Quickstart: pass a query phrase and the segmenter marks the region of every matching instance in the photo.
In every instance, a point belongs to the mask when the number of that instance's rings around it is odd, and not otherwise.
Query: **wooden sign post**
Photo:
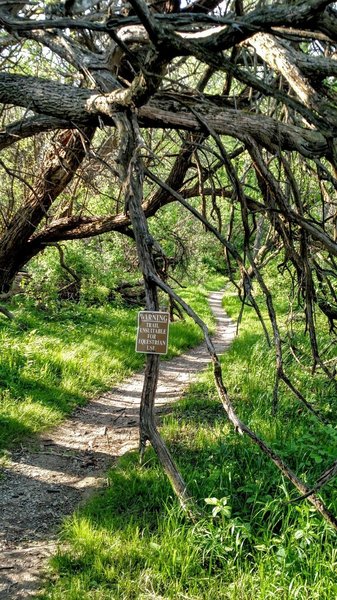
[[[140,311],[138,314],[138,325],[136,345],[136,352],[146,353],[163,354],[167,354],[168,344],[169,320],[169,312],[153,311]]]

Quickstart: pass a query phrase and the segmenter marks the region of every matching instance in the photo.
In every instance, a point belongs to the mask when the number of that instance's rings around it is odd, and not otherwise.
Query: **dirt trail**
[[[117,458],[138,445],[138,411],[144,373],[137,373],[114,389],[91,401],[84,407],[76,409],[73,415],[60,426],[13,452],[0,481],[0,600],[24,599],[34,596],[38,589],[40,576],[47,559],[55,551],[58,527],[65,515],[69,514],[97,488],[104,485],[104,475]],[[204,343],[180,356],[161,364],[157,400],[158,409],[181,398],[184,390],[200,371],[207,367],[209,357]],[[235,325],[225,314],[221,306],[222,292],[215,292],[210,295],[210,305],[217,321],[217,329],[213,339],[217,353],[222,353],[230,344],[235,334]]]

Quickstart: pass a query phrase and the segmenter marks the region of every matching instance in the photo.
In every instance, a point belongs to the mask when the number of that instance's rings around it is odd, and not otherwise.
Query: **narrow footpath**
[[[105,485],[105,473],[122,454],[138,446],[138,417],[140,396],[143,384],[143,373],[137,373],[117,387],[77,409],[70,418],[61,425],[19,448],[11,454],[0,480],[0,600],[26,599],[35,595],[39,588],[40,578],[47,561],[56,549],[58,529],[64,517],[72,513],[78,504],[86,500],[94,490]],[[171,360],[161,362],[156,405],[158,410],[179,399],[186,388],[209,363],[209,356],[204,343]],[[235,336],[236,326],[225,314],[221,305],[223,292],[215,292],[210,295],[209,302],[216,319],[216,332],[213,339],[217,353],[221,354],[226,350]]]

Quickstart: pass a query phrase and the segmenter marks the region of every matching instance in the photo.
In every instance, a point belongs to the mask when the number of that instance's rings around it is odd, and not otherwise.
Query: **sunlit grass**
[[[58,423],[78,405],[84,403],[90,398],[110,388],[143,366],[144,355],[135,353],[135,341],[137,322],[137,311],[108,305],[103,307],[87,307],[82,305],[66,304],[61,307],[54,306],[38,310],[31,303],[21,301],[14,307],[16,318],[12,323],[0,316],[0,452],[31,435]],[[199,328],[188,319],[171,323],[170,329],[168,359],[186,349],[198,344],[202,338]],[[206,319],[211,326],[213,322],[209,312],[206,289],[193,290],[193,294],[187,289],[182,293]]]
[[[109,486],[65,523],[61,543],[67,542],[67,551],[61,549],[53,561],[55,580],[41,596],[44,600],[78,599],[201,600],[331,600],[337,597],[337,564],[336,533],[322,519],[308,502],[289,503],[298,494],[265,455],[247,438],[236,433],[228,422],[215,392],[212,374],[204,373],[166,418],[162,431],[181,470],[196,504],[196,518],[192,523],[182,513],[152,451],[148,450],[144,466],[140,467],[135,452],[122,458],[117,469],[110,472]],[[278,415],[273,416],[271,410],[274,357],[261,336],[261,328],[253,313],[247,309],[240,335],[222,359],[225,381],[238,414],[274,448],[305,481],[312,482],[336,457],[336,419],[327,427],[321,424],[285,389],[281,389]],[[319,391],[324,384],[327,394],[315,396],[316,406],[323,411],[337,399],[318,373],[314,384]],[[321,493],[332,512],[337,513],[337,499],[333,481]],[[225,306],[234,317],[240,309],[237,300],[228,295]],[[303,392],[309,392],[311,387],[300,373],[298,380]],[[286,368],[296,370],[290,361]]]

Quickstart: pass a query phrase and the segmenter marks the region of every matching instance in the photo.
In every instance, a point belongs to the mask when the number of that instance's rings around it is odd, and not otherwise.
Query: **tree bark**
[[[31,257],[30,248],[28,242],[47,213],[51,205],[72,179],[77,169],[85,156],[88,143],[94,134],[94,128],[88,128],[80,132],[68,130],[60,132],[46,156],[41,172],[36,183],[23,207],[19,209],[13,217],[0,240],[0,293],[8,291],[16,274],[28,261]]]
[[[172,93],[169,100],[158,95],[150,101],[139,108],[139,124],[143,127],[182,129],[186,131],[203,132],[204,129],[198,120],[190,111],[190,108],[202,114],[204,119],[209,122],[216,133],[235,137],[244,141],[247,135],[254,137],[257,143],[273,152],[280,148],[291,151],[297,151],[305,157],[330,157],[330,149],[328,141],[319,131],[286,124],[264,115],[262,120],[259,115],[249,114],[245,111],[229,109],[212,105],[205,110],[205,105],[199,102],[197,97],[176,95]],[[14,104],[53,118],[65,120],[83,126],[99,126],[99,117],[106,123],[114,126],[113,119],[121,109],[132,105],[132,98],[128,96],[118,96],[119,90],[106,94],[49,81],[39,78],[6,73],[0,73],[0,102],[7,104]],[[172,110],[172,106],[175,102],[180,104],[181,108]],[[57,123],[51,120],[50,129],[57,127]],[[181,101],[186,104],[186,109],[181,105]]]
[[[131,115],[123,117],[124,136],[122,140],[124,161],[124,187],[127,207],[129,212],[137,247],[137,251],[143,275],[146,298],[146,309],[155,311],[159,309],[157,291],[157,286],[153,281],[153,277],[156,271],[152,255],[153,239],[149,232],[146,218],[142,209],[142,202],[144,174],[141,155],[141,148],[143,144],[135,117]],[[188,510],[188,501],[186,485],[171,456],[156,426],[154,409],[159,369],[159,355],[153,354],[147,354],[147,360],[140,409],[140,453],[142,457],[147,441],[150,441],[160,461],[183,508]]]

